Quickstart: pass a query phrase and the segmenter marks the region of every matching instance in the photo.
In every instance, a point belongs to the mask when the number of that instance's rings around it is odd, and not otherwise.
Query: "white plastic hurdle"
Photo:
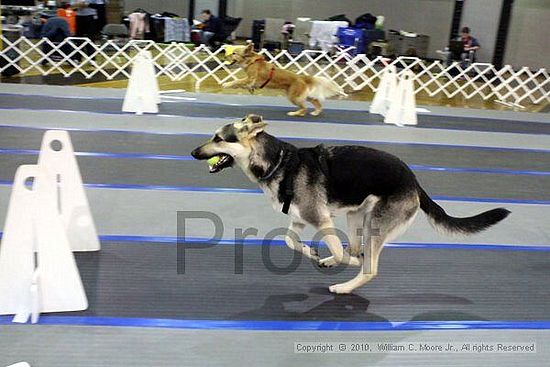
[[[395,65],[388,65],[385,69],[379,86],[369,110],[370,113],[384,115],[384,122],[388,124],[394,124],[401,127],[407,125],[417,125],[417,119],[414,86],[414,75],[410,70],[406,70],[397,75]]]
[[[155,73],[151,52],[149,51],[141,50],[134,61],[128,84],[122,109],[123,112],[133,112],[139,115],[146,113],[158,113],[158,105],[161,101],[158,82]]]
[[[411,125],[417,125],[417,115],[413,81],[414,75],[411,71],[408,71],[401,73],[397,87],[394,93],[390,95],[390,102],[389,107],[385,115],[384,123],[390,124],[394,124],[398,126]]]
[[[100,251],[100,244],[88,201],[84,189],[80,172],[70,137],[67,131],[55,130],[49,130],[44,134],[38,161],[38,165],[46,168],[49,174],[57,180],[59,191],[60,214],[65,227],[72,251]]]
[[[20,166],[15,174],[0,251],[0,315],[15,315],[13,322],[26,323],[30,317],[32,323],[36,323],[41,312],[61,312],[85,310],[88,306],[87,299],[72,251],[98,251],[100,247],[95,228],[70,139],[67,131],[47,131],[44,136],[38,164]]]
[[[395,65],[391,65],[386,67],[379,84],[377,91],[371,104],[369,110],[370,113],[375,114],[379,114],[385,116],[389,108],[391,101],[392,95],[396,93],[397,87],[397,73]]]

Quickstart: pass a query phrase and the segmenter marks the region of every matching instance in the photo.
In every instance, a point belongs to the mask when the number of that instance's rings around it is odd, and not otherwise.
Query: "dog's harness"
[[[283,206],[282,211],[284,214],[288,214],[290,206],[293,196],[293,175],[289,175],[289,170],[287,166],[283,175],[283,178],[279,184],[279,192],[283,192],[283,195],[279,194],[280,198],[282,196]],[[267,172],[260,178],[258,180],[261,182],[266,181],[272,177],[278,171],[282,164],[284,160],[285,156],[285,150],[286,149],[282,148],[279,154],[279,159],[277,163]],[[291,158],[288,156],[287,160]]]
[[[259,89],[263,89],[273,78],[275,70],[275,66],[272,66],[267,79],[259,86]],[[254,62],[259,62],[264,61],[265,63],[265,60],[262,56],[261,58],[257,58]]]
[[[279,185],[279,200],[283,202],[282,213],[288,214],[294,195],[294,179],[296,172],[295,164],[290,163],[285,171],[282,179]],[[328,153],[327,149],[321,144],[312,149],[318,156],[318,161],[321,172],[327,179],[329,178]],[[282,162],[284,155],[281,150],[281,157],[276,167],[269,175],[270,178],[272,175]],[[288,158],[292,162],[291,157]]]
[[[294,174],[288,174],[290,170],[288,168],[284,175],[282,180],[279,185],[279,193],[281,190],[283,195],[279,194],[280,198],[282,198],[283,206],[281,211],[288,215],[290,207],[291,202],[294,196]]]

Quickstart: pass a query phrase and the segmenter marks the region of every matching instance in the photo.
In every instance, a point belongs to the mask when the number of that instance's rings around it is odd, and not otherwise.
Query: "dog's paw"
[[[305,116],[306,113],[307,112],[299,110],[301,111],[292,111],[287,113],[288,116],[297,116],[301,117]]]
[[[317,249],[315,248],[310,248],[310,252],[309,256],[314,262],[318,264],[320,260],[320,256]]]
[[[321,268],[330,268],[338,264],[335,261],[333,256],[329,256],[331,257],[324,258],[319,260],[318,265]]]
[[[348,294],[352,292],[354,290],[348,286],[344,283],[340,284],[336,284],[329,286],[329,290],[331,293],[340,294]]]
[[[362,257],[363,255],[362,249],[361,248],[357,249],[353,249],[347,248],[346,251],[350,256],[355,257]]]
[[[315,110],[311,112],[310,115],[315,116],[317,116],[321,114],[322,110]]]
[[[351,256],[350,255],[349,261],[350,262],[348,262],[350,266],[354,266],[359,267],[363,265],[363,257]]]
[[[308,257],[313,263],[313,264],[318,266],[321,259],[321,258],[319,255],[319,250],[318,252],[316,248],[311,247],[308,251],[307,249],[305,253],[304,251],[304,255]]]

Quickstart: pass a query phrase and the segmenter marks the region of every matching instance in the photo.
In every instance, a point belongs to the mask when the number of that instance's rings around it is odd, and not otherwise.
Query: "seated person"
[[[480,49],[480,45],[477,39],[470,35],[470,27],[463,27],[461,31],[461,40],[463,44],[463,52],[461,56],[462,61],[464,62],[468,61],[473,62],[475,61],[475,52]]]
[[[214,45],[215,41],[222,42],[224,41],[222,31],[222,23],[221,19],[213,15],[210,10],[206,9],[201,12],[202,23],[196,27],[202,30],[201,37],[201,43],[210,45]]]
[[[45,38],[49,39],[52,43],[58,43],[62,42],[66,38],[70,36],[70,31],[68,22],[64,18],[57,16],[50,17],[48,14],[42,13],[40,15],[40,19],[43,25],[41,31],[41,38]],[[47,43],[42,43],[42,49],[45,55],[51,50],[51,46]],[[59,56],[54,53],[48,56],[53,59],[58,58],[62,58]],[[46,65],[48,60],[43,60],[41,65]]]
[[[62,41],[66,38],[70,36],[70,31],[68,22],[64,18],[57,16],[50,17],[45,13],[40,14],[40,18],[43,24],[41,32],[41,38],[47,38],[51,41],[57,43]]]

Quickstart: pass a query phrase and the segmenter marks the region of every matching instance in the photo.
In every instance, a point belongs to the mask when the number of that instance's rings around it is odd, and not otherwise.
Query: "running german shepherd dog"
[[[267,62],[264,57],[254,52],[254,47],[253,43],[249,43],[246,47],[237,48],[226,60],[230,65],[236,64],[245,70],[247,77],[230,82],[222,83],[223,88],[239,87],[246,88],[252,93],[256,88],[261,89],[265,87],[285,90],[287,96],[290,102],[299,107],[299,110],[287,113],[291,116],[305,116],[307,109],[305,103],[307,100],[314,105],[315,109],[310,115],[317,116],[322,112],[322,107],[321,102],[325,99],[337,95],[345,97],[348,95],[334,82],[324,77],[315,77],[307,75],[299,75],[290,71],[278,68],[271,63]]]
[[[350,293],[376,276],[378,269],[378,260],[384,244],[402,234],[412,223],[419,209],[425,212],[435,228],[452,233],[470,234],[482,231],[507,217],[510,212],[503,208],[493,209],[471,217],[459,218],[449,216],[420,186],[414,174],[407,165],[395,156],[375,149],[359,146],[344,146],[299,148],[275,138],[264,131],[267,125],[259,115],[249,115],[240,121],[224,126],[216,131],[212,139],[194,150],[191,154],[195,159],[204,160],[218,155],[219,161],[209,169],[211,173],[216,173],[236,163],[252,181],[257,183],[271,201],[274,209],[289,215],[290,225],[285,240],[289,247],[316,261],[321,266],[327,267],[342,263],[363,268],[356,277],[347,282],[330,286],[329,291],[336,293]],[[316,250],[300,242],[298,237],[307,223],[321,231],[332,256],[320,260]],[[336,234],[332,218],[339,214],[347,214],[349,245],[345,250]],[[362,251],[362,238],[371,240],[365,245]],[[377,232],[373,233],[362,233],[373,229]]]

